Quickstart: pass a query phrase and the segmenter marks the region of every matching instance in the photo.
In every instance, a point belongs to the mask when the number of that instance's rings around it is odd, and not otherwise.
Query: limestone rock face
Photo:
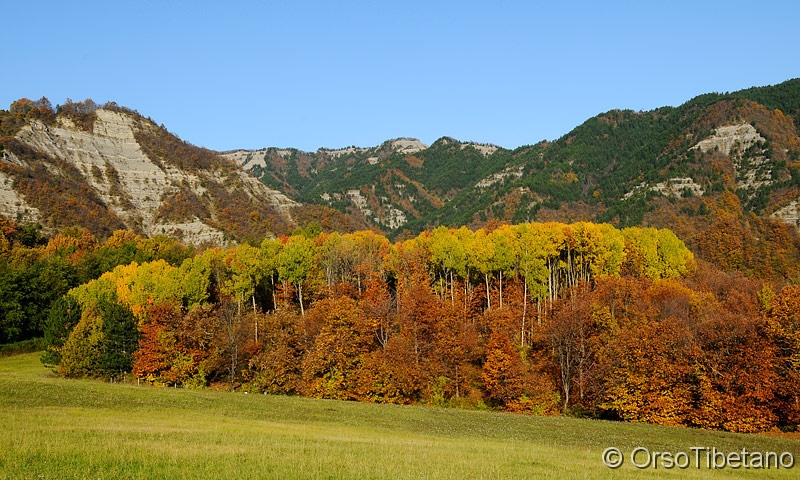
[[[703,152],[711,151],[717,149],[726,155],[730,155],[735,146],[739,147],[742,152],[757,142],[765,140],[750,123],[744,123],[742,124],[730,125],[719,127],[712,136],[699,142],[694,148],[698,149]]]
[[[427,145],[416,139],[404,138],[398,138],[400,139],[391,140],[389,143],[394,151],[404,154],[410,154],[418,152],[423,150],[427,148]]]
[[[190,178],[173,169],[172,173],[161,169],[144,154],[134,137],[132,120],[116,112],[98,110],[93,134],[75,128],[67,122],[62,121],[58,127],[48,127],[36,121],[25,127],[18,133],[17,138],[26,144],[52,157],[63,160],[73,165],[83,174],[86,181],[95,190],[114,213],[129,225],[138,225],[145,234],[151,234],[155,225],[154,215],[160,205],[162,196],[170,192],[173,182]]]
[[[714,135],[701,141],[693,147],[705,153],[716,150],[730,157],[736,172],[737,189],[755,190],[773,183],[770,159],[763,155],[763,148],[759,154],[746,156],[745,152],[752,147],[766,140],[751,124],[747,123],[723,126],[716,129]]]
[[[227,235],[220,228],[195,216],[180,220],[165,220],[159,211],[168,199],[188,188],[199,199],[209,198],[208,182],[213,181],[228,188],[231,192],[244,193],[251,202],[268,204],[288,219],[290,208],[298,204],[282,193],[268,187],[240,168],[217,169],[205,171],[198,169],[183,169],[171,163],[152,159],[145,153],[135,134],[139,129],[156,127],[133,114],[98,108],[92,132],[88,132],[75,126],[68,117],[59,116],[55,126],[32,120],[17,133],[16,139],[45,158],[57,159],[76,169],[86,183],[127,227],[148,236],[164,233],[188,242],[220,244]],[[40,212],[30,205],[32,201],[15,192],[11,177],[0,172],[0,213],[10,217],[33,221],[39,220]],[[25,166],[26,162],[5,151],[3,161]],[[64,175],[58,163],[49,162],[45,167],[54,175]]]
[[[789,204],[773,213],[771,217],[779,219],[785,223],[792,224],[800,228],[800,197],[790,202]]]
[[[13,179],[0,171],[0,212],[13,219],[20,222],[38,222],[40,219],[40,213],[38,209],[29,205],[25,200],[23,196],[19,195],[13,188]]]

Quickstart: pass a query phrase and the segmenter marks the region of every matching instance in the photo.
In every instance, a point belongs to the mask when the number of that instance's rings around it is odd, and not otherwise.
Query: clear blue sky
[[[647,110],[666,105],[678,105],[699,94],[775,84],[800,76],[800,8],[797,1],[590,1],[578,2],[434,1],[354,2],[342,1],[185,2],[179,1],[48,1],[6,1],[0,33],[2,68],[0,75],[0,108],[6,109],[15,99],[48,97],[54,104],[91,98],[99,103],[111,100],[140,112],[191,143],[218,150],[279,146],[314,151],[320,147],[373,146],[393,137],[415,137],[429,144],[443,136],[511,147],[559,138],[591,116],[615,108]]]

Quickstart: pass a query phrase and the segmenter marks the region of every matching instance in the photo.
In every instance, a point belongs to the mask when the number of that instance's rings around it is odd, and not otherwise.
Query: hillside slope
[[[0,117],[2,160],[0,164],[0,213],[20,221],[38,221],[53,230],[81,224],[100,237],[106,237],[115,229],[124,228],[146,235],[165,234],[192,243],[221,244],[230,239],[258,238],[274,232],[286,232],[290,222],[290,209],[298,204],[285,195],[257,181],[234,163],[221,158],[214,152],[189,145],[136,113],[112,104],[99,109],[90,102],[64,105],[56,115],[46,100],[32,102],[22,99]]]
[[[52,230],[82,224],[102,238],[117,228],[127,228],[146,235],[164,233],[192,243],[221,243],[281,234],[315,221],[326,230],[374,229],[398,240],[441,225],[479,227],[504,222],[581,220],[607,222],[619,227],[640,225],[673,228],[700,256],[725,268],[788,279],[796,275],[800,256],[800,139],[795,121],[800,111],[800,78],[774,86],[753,88],[731,93],[701,95],[677,107],[664,107],[649,111],[614,110],[594,116],[561,138],[511,150],[444,137],[428,146],[415,139],[398,138],[370,148],[321,149],[316,152],[274,148],[217,153],[191,146],[137,113],[113,104],[98,109],[91,101],[65,104],[56,114],[47,101],[20,100],[0,114],[0,213],[18,221],[39,221]]]
[[[305,202],[329,205],[344,211],[363,213],[374,225],[391,234],[413,233],[442,224],[479,226],[492,219],[511,221],[581,218],[608,221],[621,226],[659,221],[648,212],[662,208],[663,199],[676,207],[671,210],[688,212],[700,208],[702,197],[710,204],[727,191],[739,197],[742,211],[797,224],[800,193],[800,139],[793,119],[800,110],[800,78],[771,87],[759,87],[732,93],[702,95],[678,107],[664,107],[648,112],[615,110],[593,117],[560,139],[510,151],[493,146],[471,144],[444,137],[429,147],[410,139],[391,140],[378,147],[304,152],[293,149],[268,149],[227,153],[270,186],[283,189]],[[414,147],[400,148],[401,141]]]
[[[499,222],[600,220],[621,227],[639,225],[673,228],[701,256],[725,268],[785,277],[795,275],[800,249],[796,233],[800,216],[800,139],[795,121],[800,110],[800,78],[774,86],[753,88],[731,93],[701,95],[677,107],[664,107],[649,111],[613,110],[591,118],[558,140],[508,150],[493,146],[464,143],[444,136],[429,147],[419,144],[411,151],[396,148],[396,139],[374,148],[350,148],[338,151],[320,150],[314,153],[272,148],[251,152],[233,152],[228,155],[274,188],[286,189],[302,202],[329,206],[359,219],[393,238],[407,238],[439,225],[479,227]]]
[[[416,139],[402,138],[387,141],[379,146],[370,148],[351,147],[338,150],[321,149],[313,153],[290,149],[267,148],[256,151],[243,150],[223,153],[225,157],[235,160],[269,186],[283,190],[302,202],[327,206],[360,219],[360,221],[386,232],[410,230],[406,225],[421,218],[435,218],[437,212],[460,192],[472,188],[504,166],[509,152],[493,145],[463,143],[445,136],[429,147]]]

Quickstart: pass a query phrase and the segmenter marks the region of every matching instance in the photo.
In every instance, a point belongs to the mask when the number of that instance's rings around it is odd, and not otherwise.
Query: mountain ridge
[[[0,114],[0,211],[11,218],[41,220],[54,230],[96,217],[95,233],[108,236],[115,228],[128,228],[147,235],[165,233],[193,243],[243,241],[283,234],[315,222],[324,230],[373,229],[399,241],[439,226],[480,228],[491,224],[537,221],[604,221],[621,228],[636,225],[673,228],[700,255],[726,267],[786,271],[786,265],[797,260],[797,230],[800,223],[800,137],[794,120],[800,112],[800,78],[776,85],[698,96],[677,107],[667,106],[648,111],[612,110],[593,116],[560,138],[511,149],[442,137],[429,145],[408,137],[393,138],[373,147],[320,148],[315,152],[273,147],[215,152],[192,146],[135,112],[111,103],[101,108],[90,102],[68,103],[54,112],[48,101],[19,100]],[[748,253],[739,259],[724,259],[714,252],[715,245],[733,227]],[[765,253],[760,238],[788,236],[781,246]],[[149,185],[151,174],[161,179]]]
[[[777,85],[732,92],[702,94],[676,107],[667,106],[648,111],[613,109],[590,118],[560,138],[508,150],[498,147],[483,151],[447,136],[412,154],[356,146],[334,157],[322,150],[314,152],[289,151],[280,157],[270,149],[259,150],[260,162],[248,170],[267,184],[304,203],[322,205],[354,218],[397,239],[409,238],[438,226],[478,228],[500,222],[517,223],[532,221],[605,221],[619,227],[640,225],[674,229],[701,256],[727,268],[763,272],[787,272],[788,265],[799,262],[797,234],[800,220],[800,139],[795,119],[800,112],[800,79],[792,79]],[[733,242],[729,250],[740,248],[749,252],[726,259],[715,246],[722,241]],[[763,238],[785,238],[779,246],[764,243]]]
[[[4,186],[5,214],[22,221],[40,221],[55,229],[102,218],[105,225],[95,225],[89,229],[99,236],[108,236],[114,229],[125,228],[148,236],[166,234],[191,243],[221,244],[231,237],[244,237],[251,226],[243,224],[229,211],[237,206],[246,208],[249,214],[290,222],[290,209],[297,204],[281,193],[271,189],[212,152],[188,145],[139,115],[122,108],[86,108],[75,117],[62,112],[51,112],[43,103],[42,116],[34,112],[11,136],[2,137],[3,160],[0,164],[0,179]],[[14,105],[7,116],[31,114],[30,105]]]
[[[776,86],[758,87],[726,94],[705,94],[688,101],[679,107],[664,107],[648,112],[635,112],[628,110],[611,110],[592,118],[557,140],[509,150],[494,146],[481,150],[489,160],[498,160],[499,168],[485,170],[486,174],[471,186],[484,190],[496,184],[507,184],[510,177],[526,182],[534,173],[531,168],[520,170],[520,164],[533,165],[538,159],[545,162],[564,161],[559,171],[550,176],[564,175],[560,180],[567,184],[579,180],[588,186],[596,186],[589,198],[584,191],[579,195],[542,194],[542,190],[521,184],[522,192],[539,196],[543,208],[553,206],[562,201],[584,201],[592,204],[597,197],[607,204],[605,220],[611,221],[620,213],[614,211],[615,203],[635,197],[636,188],[651,192],[653,187],[665,194],[667,185],[681,178],[698,195],[706,192],[691,176],[667,176],[657,173],[659,169],[695,161],[689,158],[695,151],[707,156],[711,153],[700,140],[715,135],[716,129],[741,128],[743,123],[762,121],[768,124],[767,138],[759,134],[751,124],[746,135],[730,136],[725,153],[729,158],[734,142],[745,147],[737,156],[736,172],[751,180],[736,183],[734,190],[752,190],[741,198],[747,202],[763,201],[758,191],[776,182],[782,182],[794,177],[786,167],[786,154],[797,155],[797,132],[791,117],[799,112],[797,93],[800,80],[793,79]],[[342,209],[328,198],[344,198],[347,191],[361,190],[364,183],[371,183],[371,189],[376,186],[377,169],[366,173],[366,182],[345,181],[345,177],[365,176],[364,172],[386,158],[373,155],[380,147],[351,147],[343,154],[331,156],[323,148],[314,153],[295,150],[283,150],[281,166],[266,160],[266,156],[276,149],[268,148],[249,152],[255,156],[262,152],[264,157],[249,169],[269,185],[293,189],[293,196],[307,202],[327,204]],[[624,136],[617,146],[619,152],[628,150],[633,152],[628,159],[620,158],[618,153],[605,165],[592,158],[592,152],[572,152],[577,149],[571,144],[593,134],[589,129],[598,130],[598,123],[612,127],[601,133],[607,140],[621,124],[631,125],[636,123],[636,117],[653,117],[637,123],[649,122],[642,130],[670,130],[667,136],[655,131],[661,145],[649,140],[639,145],[630,145],[631,135]],[[403,159],[412,166],[421,167],[429,150],[452,142],[464,149],[477,145],[443,136],[426,149],[418,149],[411,158],[407,156]],[[619,171],[620,160],[639,164],[644,182],[631,183],[631,178],[620,179],[618,174],[611,182],[601,182],[600,177]],[[762,143],[774,142],[782,149],[771,151],[776,161],[775,172],[766,172],[770,158],[745,151],[749,148],[757,148],[752,139]],[[427,225],[454,224],[434,215],[427,220]],[[371,199],[373,208],[383,204],[393,205],[388,197]],[[775,128],[781,126],[770,115],[789,121],[782,132]],[[343,165],[336,165],[335,160],[346,160],[347,173],[336,175]],[[453,199],[455,192],[448,195],[439,188],[444,204]],[[637,212],[637,217],[629,220],[621,219],[622,223],[638,223],[642,215]],[[766,104],[759,112],[755,106],[760,105],[749,98],[754,98]],[[377,217],[373,219],[375,225],[385,227],[383,219]],[[714,105],[724,105],[715,112],[703,112]],[[407,169],[395,169],[412,178]],[[597,149],[599,142],[585,146]],[[328,177],[314,183],[325,172]],[[777,215],[791,221],[792,216]],[[652,165],[642,165],[643,161],[651,161]],[[362,197],[350,203],[364,202]],[[551,184],[545,190],[556,190]],[[523,157],[521,162],[510,157]],[[334,186],[327,192],[324,186]],[[550,206],[545,201],[551,196]],[[789,113],[785,116],[779,107]],[[383,190],[392,190],[383,184]],[[695,171],[706,169],[696,166]],[[502,219],[513,221],[514,217]],[[735,107],[730,102],[739,102]],[[548,181],[559,180],[551,177]]]

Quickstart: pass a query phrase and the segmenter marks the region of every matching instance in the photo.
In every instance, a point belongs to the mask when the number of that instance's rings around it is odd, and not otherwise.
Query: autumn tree
[[[776,348],[765,335],[761,317],[747,318],[732,312],[722,311],[714,318],[701,326],[697,336],[698,342],[703,352],[697,376],[698,391],[696,395],[697,409],[695,415],[690,416],[697,425],[706,428],[721,429],[737,432],[756,432],[768,430],[777,424],[778,419],[772,406],[779,374],[775,367],[776,360]]]
[[[244,356],[244,348],[247,341],[249,328],[244,316],[239,313],[237,305],[230,297],[226,297],[220,303],[216,311],[217,319],[213,342],[215,349],[214,356],[219,360],[219,367],[224,373],[230,390],[234,390],[238,383],[240,370],[250,360]]]
[[[320,317],[322,327],[315,340],[313,348],[303,357],[302,366],[304,385],[303,391],[307,395],[320,398],[353,399],[357,374],[363,365],[363,356],[370,351],[370,347],[374,342],[373,333],[367,320],[355,301],[346,297],[342,297],[338,299],[320,300],[309,313]]]
[[[787,286],[782,289],[778,295],[771,294],[770,289],[762,290],[763,311],[766,333],[771,340],[771,345],[776,349],[774,361],[774,367],[776,375],[774,390],[775,398],[773,405],[779,421],[782,425],[791,426],[800,424],[800,355],[800,286]]]
[[[140,326],[139,346],[134,355],[133,373],[148,382],[162,385],[205,386],[207,370],[204,361],[210,356],[213,345],[213,330],[217,322],[208,307],[197,307],[192,312],[185,314],[176,305],[169,303],[159,303],[148,307],[146,318]]]
[[[295,313],[284,309],[266,314],[262,322],[262,331],[260,339],[261,348],[249,360],[246,373],[247,386],[254,391],[275,394],[296,394],[301,386],[301,364],[303,351],[300,339],[300,334],[297,330],[301,328]]]
[[[486,360],[482,368],[481,379],[491,404],[505,406],[520,398],[523,390],[522,373],[520,365],[521,361],[519,353],[515,351],[508,336],[503,331],[495,331],[489,338],[486,348]]]
[[[451,395],[458,399],[469,393],[472,374],[473,365],[478,364],[482,353],[479,336],[475,323],[464,318],[459,308],[445,302],[434,312],[430,312],[434,318],[433,329],[433,346],[435,350],[434,354],[440,365],[436,376],[446,378],[448,383],[442,387]]]
[[[682,322],[670,318],[657,322],[649,322],[635,329],[621,331],[618,337],[606,346],[602,354],[602,361],[607,363],[604,367],[604,394],[598,406],[602,410],[629,421],[645,422],[666,425],[687,425],[692,414],[694,377],[698,373],[695,366],[698,353],[692,342],[692,334]]]
[[[158,382],[171,367],[171,358],[176,346],[175,334],[171,327],[176,323],[172,318],[176,313],[174,307],[168,304],[158,304],[149,308],[147,319],[140,327],[139,348],[133,353],[134,359],[131,371],[138,377],[150,382]]]
[[[278,273],[280,280],[294,285],[297,289],[298,299],[301,311],[301,315],[305,315],[305,311],[303,297],[303,287],[310,272],[314,264],[315,246],[313,242],[304,236],[293,236],[288,239],[279,254],[278,261]]]
[[[588,302],[585,296],[561,300],[553,312],[546,329],[546,339],[552,349],[562,395],[564,412],[574,401],[574,388],[578,386],[578,400],[583,401],[584,389],[593,355],[593,346],[591,340],[593,325]]]

